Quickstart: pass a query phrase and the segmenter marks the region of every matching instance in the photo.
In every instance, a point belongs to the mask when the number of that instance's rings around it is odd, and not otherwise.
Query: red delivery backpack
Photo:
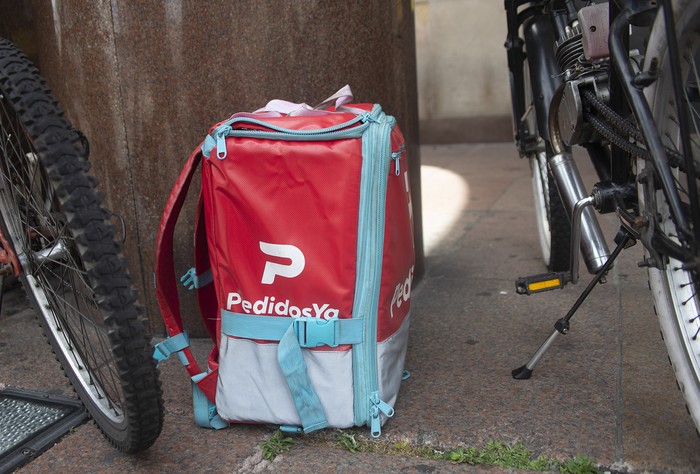
[[[155,271],[157,296],[169,337],[156,346],[154,357],[161,361],[176,352],[193,381],[195,422],[200,426],[222,428],[231,423],[273,423],[288,431],[309,432],[326,427],[370,426],[372,436],[380,436],[382,423],[392,415],[402,377],[409,331],[411,289],[414,269],[414,251],[411,201],[404,139],[393,117],[386,115],[378,104],[349,104],[351,93],[347,86],[316,108],[275,100],[254,113],[239,113],[214,126],[189,158],[166,203],[157,239]],[[173,255],[173,231],[189,186],[200,161],[202,182],[194,232],[194,266],[180,280],[196,292],[203,321],[214,343],[204,371],[195,362],[181,321]]]

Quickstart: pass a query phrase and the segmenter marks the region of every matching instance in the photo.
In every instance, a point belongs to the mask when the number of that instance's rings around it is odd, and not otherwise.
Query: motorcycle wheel
[[[686,404],[697,430],[700,430],[700,290],[699,269],[683,270],[680,262],[669,256],[663,256],[662,268],[649,268],[649,281],[664,340],[679,387],[685,398]],[[691,133],[691,147],[697,169],[700,158],[700,103],[697,98],[700,94],[700,3],[695,0],[673,1],[676,14],[676,26],[679,43],[683,85],[688,90],[694,90],[695,100],[688,102]],[[660,61],[660,74],[655,84],[646,91],[660,135],[666,147],[679,150],[681,141],[669,64],[663,16],[660,12],[652,31],[646,56],[646,62],[655,57]],[[662,191],[651,189],[639,185],[641,212],[655,220],[655,225],[669,237],[678,242],[676,227],[670,216],[669,208]],[[681,170],[675,167],[674,173],[678,190],[692,228],[700,227],[700,222],[692,222],[689,207],[691,198],[688,193],[688,176]],[[637,167],[641,171],[652,164],[640,159]],[[696,250],[700,242],[690,243]],[[696,175],[695,181],[700,186]]]

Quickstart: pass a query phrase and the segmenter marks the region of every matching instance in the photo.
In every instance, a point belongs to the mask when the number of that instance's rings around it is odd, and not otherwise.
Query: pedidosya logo
[[[270,284],[274,283],[275,277],[278,276],[289,278],[293,278],[301,274],[305,266],[305,258],[303,253],[297,246],[290,245],[266,243],[261,241],[259,244],[261,250],[265,255],[287,259],[291,262],[287,265],[285,265],[267,260],[266,262],[261,282],[263,284]]]
[[[402,282],[401,282],[396,285],[392,299],[390,313],[391,318],[395,317],[394,316],[393,311],[395,307],[400,308],[403,303],[409,301],[411,295],[412,281],[414,274],[414,266],[412,266],[409,271],[407,278]]]
[[[229,292],[227,299],[227,310],[231,311],[239,307],[243,313],[261,315],[288,316],[295,318],[306,317],[322,318],[327,320],[339,317],[339,310],[331,307],[328,303],[314,303],[309,307],[299,307],[288,299],[279,300],[274,296],[265,296],[261,299],[254,301],[245,300],[241,294],[234,292]],[[260,284],[269,285],[274,283],[276,277],[294,278],[300,275],[304,270],[306,261],[303,252],[297,247],[292,245],[261,242],[258,243],[262,252],[268,256],[289,260],[287,264],[280,263],[276,261],[266,260]]]

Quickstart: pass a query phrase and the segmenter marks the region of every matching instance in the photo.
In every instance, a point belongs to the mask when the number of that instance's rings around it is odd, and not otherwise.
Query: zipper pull
[[[214,133],[216,137],[216,149],[217,157],[219,160],[223,160],[227,157],[226,143],[225,138],[232,130],[231,125],[225,125],[218,128]]]
[[[360,114],[361,119],[359,120],[364,123],[368,122],[377,124],[380,122],[379,121],[372,117],[370,113],[369,112],[365,112],[365,113]]]
[[[225,139],[226,138],[221,135],[217,135],[216,142],[216,149],[217,157],[219,160],[223,160],[226,158],[227,154]]]
[[[395,409],[380,399],[378,392],[374,392],[370,398],[372,405],[370,409],[371,425],[371,437],[378,438],[381,434],[381,427],[380,412],[388,417],[393,417]]]
[[[392,158],[395,162],[395,172],[396,176],[400,176],[400,159],[403,154],[405,150],[405,145],[401,143],[400,149],[396,152],[392,152]]]
[[[370,410],[371,422],[371,437],[378,438],[381,434],[381,424],[379,414],[379,410],[377,406],[373,405]]]

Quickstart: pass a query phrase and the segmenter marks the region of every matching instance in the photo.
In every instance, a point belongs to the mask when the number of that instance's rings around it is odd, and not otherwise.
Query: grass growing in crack
[[[353,453],[360,452],[401,455],[411,456],[434,459],[442,459],[442,453],[426,446],[413,446],[406,439],[393,444],[367,440],[362,438],[356,438],[355,434],[350,432],[341,432],[336,439],[336,445]]]
[[[562,461],[546,456],[540,456],[533,459],[532,453],[520,443],[510,445],[501,441],[489,441],[483,449],[473,448],[458,448],[444,452],[444,458],[453,462],[460,463],[491,465],[507,468],[524,469],[538,471],[558,471],[563,474],[591,474],[599,472],[592,460],[585,456],[575,456]]]
[[[579,456],[567,459],[560,467],[560,472],[563,474],[598,473],[598,471],[592,460],[585,456]]]
[[[337,438],[337,442],[339,446],[353,453],[360,451],[362,447],[355,437],[355,435],[347,432],[342,432]]]
[[[407,439],[396,443],[377,442],[355,437],[351,432],[341,432],[336,439],[337,445],[351,452],[367,452],[411,456],[435,460],[444,460],[456,463],[465,463],[473,465],[491,465],[511,469],[522,469],[538,471],[558,471],[563,474],[591,474],[599,472],[592,460],[585,456],[575,456],[562,461],[546,456],[540,456],[533,459],[532,453],[520,443],[511,445],[501,441],[489,441],[484,448],[458,448],[442,451],[430,446],[413,446]]]
[[[281,430],[277,430],[270,438],[261,444],[261,448],[264,460],[268,461],[272,461],[280,454],[284,453],[294,446],[295,442],[293,438],[285,436]]]
[[[483,449],[473,448],[458,448],[451,450],[445,451],[445,459],[458,463],[492,465],[507,468],[512,468],[542,471],[550,471],[555,470],[559,467],[559,463],[555,459],[542,456],[532,459],[532,453],[520,443],[509,445],[500,441],[489,441]]]

